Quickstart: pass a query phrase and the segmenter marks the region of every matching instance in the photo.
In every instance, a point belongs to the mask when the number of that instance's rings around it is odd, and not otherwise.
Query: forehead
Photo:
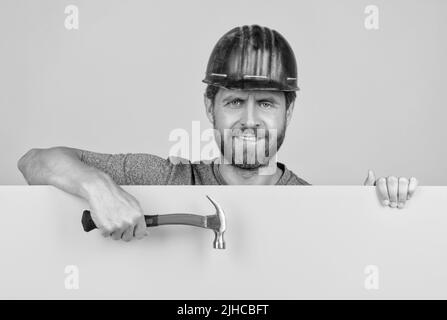
[[[275,100],[281,101],[284,97],[284,93],[280,91],[260,90],[242,90],[232,89],[220,88],[216,96],[217,100],[222,100],[231,97],[243,99],[246,99],[253,95],[255,99],[260,99],[275,98]]]

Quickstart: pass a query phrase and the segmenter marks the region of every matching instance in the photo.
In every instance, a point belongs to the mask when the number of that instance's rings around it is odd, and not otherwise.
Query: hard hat
[[[235,27],[222,36],[214,47],[207,65],[206,76],[203,82],[212,85],[232,89],[257,90],[294,91],[299,90],[297,83],[297,66],[294,53],[289,44],[283,36],[276,31],[268,28],[257,25],[246,26],[246,25],[241,27]]]

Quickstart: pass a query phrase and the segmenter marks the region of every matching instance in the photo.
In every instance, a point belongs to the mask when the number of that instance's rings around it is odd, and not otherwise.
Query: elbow
[[[64,147],[53,147],[46,149],[38,149],[34,148],[25,153],[17,162],[17,167],[24,177],[28,184],[32,185],[37,184],[48,184],[53,174],[53,168],[57,166],[61,158],[67,157],[71,158],[75,157],[79,158],[77,150]]]
[[[31,166],[38,165],[42,166],[48,162],[52,159],[59,157],[61,154],[65,154],[71,151],[71,149],[66,147],[52,147],[47,149],[43,149],[33,148],[28,151],[18,160],[17,165],[18,169],[23,173]]]
[[[18,160],[17,165],[17,166],[19,170],[22,174],[25,174],[26,168],[30,163],[32,160],[36,158],[36,154],[38,153],[38,149],[34,149],[34,148],[27,152]]]
[[[29,184],[30,180],[29,173],[29,169],[32,165],[32,164],[36,162],[39,154],[39,151],[41,150],[33,148],[25,153],[18,161],[17,163],[17,167],[24,177]]]

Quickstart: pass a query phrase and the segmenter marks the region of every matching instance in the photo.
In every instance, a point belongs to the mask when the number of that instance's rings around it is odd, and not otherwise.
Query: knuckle
[[[143,239],[145,236],[145,232],[136,232],[135,234],[135,238],[139,239]]]
[[[122,222],[115,222],[114,224],[113,222],[112,229],[113,229],[112,232],[115,232],[119,230],[123,229],[123,225]]]
[[[99,227],[102,231],[102,233],[108,233],[110,236],[110,234],[113,230],[112,231],[112,226],[111,226],[108,224],[104,224]]]
[[[129,226],[133,225],[135,220],[137,219],[133,216],[131,216],[125,219],[125,224],[127,224]]]
[[[121,230],[126,230],[130,228],[132,224],[128,221],[126,220],[122,222]]]
[[[386,182],[386,178],[385,177],[381,177],[377,180],[378,184],[382,184]]]
[[[141,217],[141,216],[138,212],[134,212],[125,220],[129,223],[128,224],[133,226],[137,224]]]
[[[104,238],[106,238],[110,236],[110,232],[106,230],[103,230],[101,234]]]
[[[409,181],[409,179],[405,177],[399,177],[399,182],[402,183],[408,183]]]
[[[136,218],[132,219],[132,221],[131,225],[134,226],[135,226],[140,223],[141,219],[140,217],[134,217]]]

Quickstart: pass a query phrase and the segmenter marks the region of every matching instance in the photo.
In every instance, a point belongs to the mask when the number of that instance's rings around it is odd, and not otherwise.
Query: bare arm
[[[138,202],[135,198],[120,187],[105,173],[93,167],[87,165],[81,161],[81,150],[65,147],[56,147],[47,149],[32,149],[22,156],[18,162],[18,166],[29,185],[52,185],[64,191],[82,198],[89,202],[93,219],[105,237],[110,235],[115,239],[131,240],[133,238],[142,238],[146,233],[146,229],[143,214]]]
[[[108,180],[108,176],[96,168],[88,166],[81,161],[81,150],[65,147],[57,147],[46,149],[32,149],[22,156],[18,162],[18,167],[29,185],[52,185],[64,191],[88,200],[89,196],[88,189],[94,185]]]

